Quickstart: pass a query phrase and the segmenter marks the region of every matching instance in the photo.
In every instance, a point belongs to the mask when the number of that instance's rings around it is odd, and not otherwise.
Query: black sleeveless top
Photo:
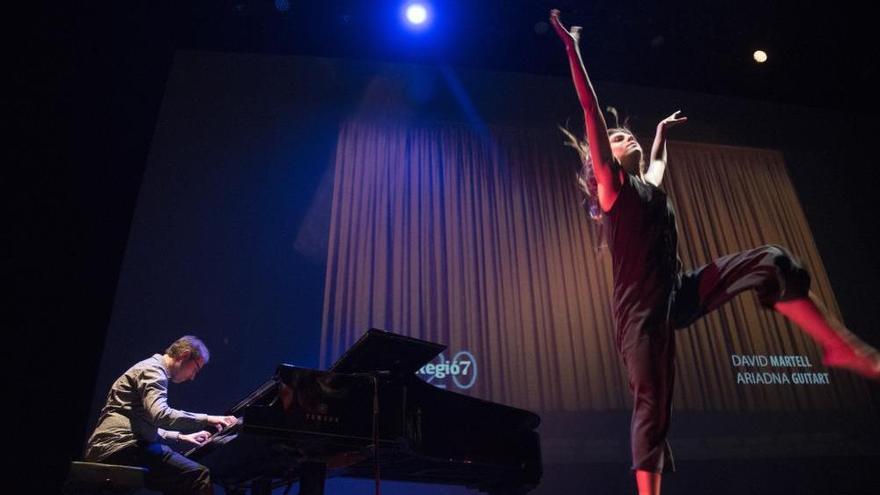
[[[612,259],[614,289],[613,296],[613,309],[617,331],[618,349],[626,335],[632,331],[649,331],[653,326],[666,324],[672,294],[681,265],[677,252],[677,231],[674,211],[665,191],[630,174],[626,174],[616,201],[610,211],[605,214],[605,230]]]

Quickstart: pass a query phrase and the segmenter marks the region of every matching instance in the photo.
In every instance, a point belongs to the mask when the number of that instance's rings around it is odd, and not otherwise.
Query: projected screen
[[[625,371],[618,357],[611,306],[611,260],[601,227],[582,209],[573,178],[579,160],[555,126],[580,113],[568,80],[558,78],[276,56],[179,52],[167,84],[125,256],[95,399],[96,408],[114,377],[186,332],[202,336],[212,351],[212,361],[196,382],[171,389],[171,404],[186,410],[220,412],[267,380],[279,362],[326,369],[369,328],[378,328],[447,345],[448,349],[417,371],[419,378],[439,388],[533,411],[541,415],[542,454],[546,465],[600,461],[629,463],[629,415],[631,403]],[[805,335],[746,293],[676,335],[676,382],[671,443],[678,458],[726,458],[877,450],[876,427],[863,381],[822,366],[819,350]],[[787,246],[812,273],[814,291],[836,315],[834,293],[778,151],[671,141],[669,170],[664,185],[676,208],[683,267],[694,268],[724,254],[771,243]]]

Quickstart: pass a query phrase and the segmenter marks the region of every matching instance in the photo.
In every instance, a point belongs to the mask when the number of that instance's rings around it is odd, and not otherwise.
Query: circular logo
[[[447,388],[447,378],[451,378],[452,384],[457,388],[462,390],[471,388],[475,384],[477,376],[477,365],[475,357],[470,352],[462,350],[455,354],[451,360],[447,360],[442,353],[438,355],[436,361],[423,366],[416,374],[421,377],[427,382],[441,388]]]

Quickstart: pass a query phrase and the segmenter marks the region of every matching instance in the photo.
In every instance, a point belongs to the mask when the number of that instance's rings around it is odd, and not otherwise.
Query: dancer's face
[[[632,133],[616,130],[609,133],[612,154],[619,162],[626,172],[631,173],[638,173],[640,164],[642,157],[642,149]]]

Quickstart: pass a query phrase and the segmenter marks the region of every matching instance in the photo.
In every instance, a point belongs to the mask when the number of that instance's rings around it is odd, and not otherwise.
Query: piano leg
[[[321,462],[303,462],[301,466],[300,488],[299,495],[323,495],[327,469],[325,463]]]

